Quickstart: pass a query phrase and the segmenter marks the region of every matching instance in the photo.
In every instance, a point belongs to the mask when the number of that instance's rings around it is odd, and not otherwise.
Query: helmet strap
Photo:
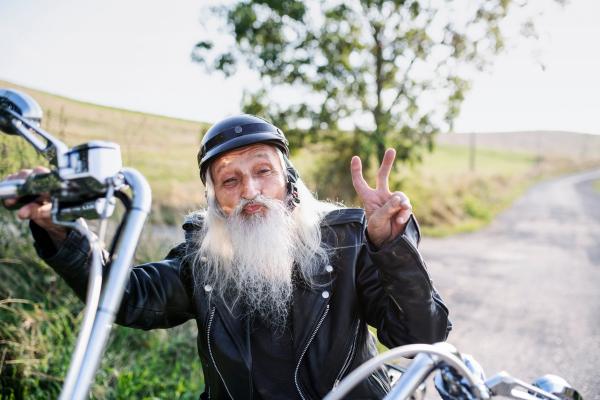
[[[284,153],[283,158],[286,165],[287,175],[287,182],[286,186],[287,192],[291,196],[291,200],[289,201],[288,206],[291,212],[300,202],[298,191],[296,185],[297,180],[299,179],[299,175],[285,154]]]

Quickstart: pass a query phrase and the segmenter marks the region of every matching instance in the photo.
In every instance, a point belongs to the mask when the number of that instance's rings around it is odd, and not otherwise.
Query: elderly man
[[[377,342],[367,325],[375,327],[380,341],[389,348],[412,343],[431,343],[445,340],[451,328],[447,309],[435,288],[417,248],[421,236],[408,198],[401,192],[389,192],[388,178],[395,156],[391,149],[386,152],[373,190],[363,179],[360,158],[354,157],[350,165],[353,181],[365,210],[342,207],[315,199],[299,177],[289,160],[287,142],[281,130],[261,118],[242,115],[228,118],[214,125],[205,135],[198,158],[201,178],[206,187],[207,209],[189,216],[183,224],[186,241],[171,250],[163,261],[134,267],[116,321],[123,326],[145,329],[169,328],[195,318],[198,326],[198,347],[206,384],[202,399],[321,399],[349,373],[377,353]],[[83,300],[86,292],[90,245],[82,235],[53,225],[50,218],[50,204],[30,204],[18,210],[20,218],[29,218],[39,255],[60,274]],[[390,390],[390,380],[383,369],[377,371],[352,392],[351,399],[381,399]]]

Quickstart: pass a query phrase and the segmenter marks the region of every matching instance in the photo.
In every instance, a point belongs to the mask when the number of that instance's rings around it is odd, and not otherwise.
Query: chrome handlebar
[[[417,344],[403,346],[392,349],[366,362],[356,369],[340,382],[323,400],[341,400],[356,386],[383,364],[402,357],[410,357],[415,356],[411,364],[395,383],[389,393],[385,396],[384,400],[408,400],[433,371],[439,370],[435,380],[435,385],[443,399],[451,399],[480,400],[489,399],[493,396],[502,396],[518,400],[539,400],[540,398],[550,400],[582,400],[582,396],[562,378],[552,375],[546,375],[537,380],[531,385],[512,377],[505,372],[500,372],[484,382],[485,376],[479,364],[470,356],[459,354],[455,347],[447,343],[437,343],[433,345]],[[445,376],[454,389],[458,388],[462,389],[460,393],[448,394],[445,388],[438,386],[443,384],[441,377],[443,371],[452,371]]]
[[[81,400],[86,399],[96,374],[127,282],[136,247],[151,206],[151,189],[143,175],[135,169],[122,167],[120,148],[118,144],[104,141],[92,141],[70,149],[65,144],[39,127],[43,113],[40,106],[32,97],[21,91],[10,89],[0,89],[0,130],[8,134],[22,136],[57,169],[47,173],[30,174],[27,178],[0,182],[0,199],[33,198],[47,194],[53,203],[52,216],[55,223],[78,231],[87,237],[92,248],[92,262],[86,299],[86,311],[82,326],[60,398],[62,400]],[[108,280],[102,291],[103,269],[101,259],[106,220],[113,213],[115,206],[115,192],[129,189],[132,193],[131,206],[127,213],[121,238],[115,251]],[[80,218],[100,220],[97,237],[88,230]]]

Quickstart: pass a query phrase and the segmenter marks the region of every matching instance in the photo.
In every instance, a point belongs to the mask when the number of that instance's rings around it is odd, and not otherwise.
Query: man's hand
[[[407,196],[401,192],[390,192],[388,179],[396,154],[395,149],[388,149],[384,156],[382,164],[378,172],[376,189],[371,189],[362,176],[362,164],[360,158],[356,156],[352,157],[351,166],[353,184],[363,204],[368,224],[367,229],[371,242],[379,249],[383,249],[399,235],[403,233],[409,220],[412,211],[412,207]]]
[[[66,238],[68,233],[68,229],[64,227],[54,224],[51,214],[52,205],[48,200],[48,196],[40,196],[35,201],[25,205],[18,210],[18,217],[21,219],[28,219],[32,220],[38,225],[47,231],[52,240],[54,245],[58,249]],[[46,173],[51,171],[44,167],[37,167],[34,169],[24,169],[16,173],[7,175],[2,181],[18,179],[24,179],[32,173]],[[8,199],[3,202],[9,207],[18,203],[19,199]]]

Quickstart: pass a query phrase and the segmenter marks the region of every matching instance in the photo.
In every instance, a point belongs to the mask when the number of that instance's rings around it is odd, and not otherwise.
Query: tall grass
[[[27,223],[17,219],[14,213],[0,207],[0,399],[41,399],[58,398],[82,320],[84,306],[61,279],[37,257]],[[203,386],[202,372],[196,351],[197,328],[191,322],[173,329],[147,332],[115,326],[113,330],[92,393],[92,398],[113,399],[129,398],[150,399],[196,399]],[[0,176],[24,167],[41,163],[37,156],[22,144],[22,139],[0,136]],[[141,263],[159,259],[167,253],[168,245],[154,241],[151,235],[145,234],[138,249],[136,262]]]

